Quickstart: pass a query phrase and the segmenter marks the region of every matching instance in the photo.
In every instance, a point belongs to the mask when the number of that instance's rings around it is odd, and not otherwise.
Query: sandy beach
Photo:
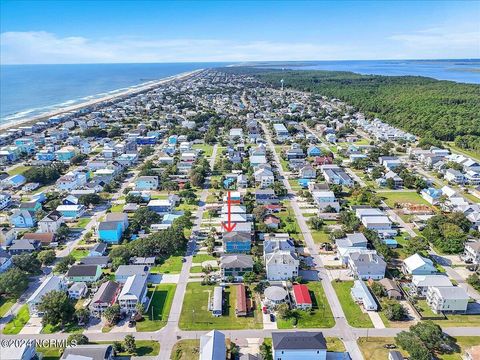
[[[167,77],[157,81],[151,81],[147,83],[138,85],[133,88],[117,93],[94,99],[70,106],[65,107],[31,117],[22,119],[8,123],[0,125],[0,131],[6,131],[6,130],[36,123],[36,122],[45,120],[51,117],[78,110],[85,107],[97,104],[102,102],[120,98],[150,90],[169,82],[177,80],[185,79],[204,70],[205,69],[199,69],[193,71],[182,73],[172,76]]]

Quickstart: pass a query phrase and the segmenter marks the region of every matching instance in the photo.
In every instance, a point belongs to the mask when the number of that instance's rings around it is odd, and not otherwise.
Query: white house
[[[272,345],[273,359],[278,360],[296,360],[300,359],[305,360],[325,360],[327,357],[327,351],[326,340],[321,332],[316,332],[297,331],[293,332],[272,332]]]
[[[426,300],[433,312],[438,313],[444,312],[451,313],[465,313],[468,305],[469,297],[465,289],[457,286],[451,286],[449,287],[430,287],[428,288]]]
[[[360,250],[354,252],[350,252],[348,256],[348,266],[353,275],[358,278],[364,280],[372,279],[377,280],[384,278],[385,274],[386,266],[386,262],[377,254],[375,250]]]
[[[82,298],[85,297],[88,291],[88,287],[86,283],[84,282],[76,282],[72,284],[68,290],[68,294],[71,299],[77,299],[77,300]]]
[[[362,304],[365,310],[370,311],[375,311],[379,308],[377,304],[365,283],[361,280],[355,280],[352,288],[351,289],[351,295],[355,302]]]
[[[437,270],[433,264],[432,260],[423,257],[418,254],[415,254],[403,260],[402,270],[405,274],[418,275],[428,275],[437,273]]]
[[[427,293],[429,287],[449,287],[453,285],[448,277],[443,275],[413,275],[411,281],[409,292],[412,296],[419,297],[425,297]]]
[[[267,277],[268,280],[288,280],[293,278],[298,275],[298,270],[300,262],[297,255],[294,251],[288,250],[277,250],[270,253],[264,254]]]
[[[200,353],[199,360],[226,360],[226,353],[225,336],[221,331],[213,330],[208,333],[200,337]]]
[[[136,307],[137,303],[145,304],[147,297],[147,276],[143,275],[135,275],[128,277],[118,297],[118,301],[120,308],[123,313],[133,313],[136,311]]]
[[[313,190],[312,193],[313,198],[318,207],[319,211],[319,212],[323,212],[327,207],[331,207],[332,208],[337,212],[339,211],[340,207],[339,202],[336,198],[333,192],[334,191],[327,191]]]
[[[38,312],[37,307],[41,300],[44,295],[52,291],[66,291],[66,283],[63,277],[55,276],[48,276],[41,284],[29,298],[26,302],[28,306],[30,315],[36,317],[42,316],[42,313]]]
[[[57,231],[64,222],[64,221],[63,217],[61,213],[55,210],[47,214],[43,219],[38,222],[38,225],[40,232],[45,233],[56,233]]]

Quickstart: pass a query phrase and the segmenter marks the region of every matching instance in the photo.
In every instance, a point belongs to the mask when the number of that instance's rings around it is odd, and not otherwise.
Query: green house
[[[66,277],[69,282],[94,282],[98,281],[102,274],[101,266],[97,265],[74,265],[67,271]]]

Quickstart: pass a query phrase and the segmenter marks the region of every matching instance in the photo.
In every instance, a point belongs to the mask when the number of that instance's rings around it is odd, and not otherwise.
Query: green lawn
[[[11,320],[7,323],[3,330],[3,334],[8,335],[17,335],[29,320],[30,318],[28,306],[25,303],[20,309],[16,316]]]
[[[346,350],[345,346],[341,339],[340,339],[336,337],[326,337],[327,349],[327,351],[336,352],[345,352]]]
[[[86,226],[91,220],[91,218],[80,218],[82,219],[78,220],[75,227],[82,228],[84,229]]]
[[[288,181],[293,191],[297,191],[302,190],[302,187],[299,185],[298,180],[299,179],[289,179]]]
[[[326,242],[331,242],[331,240],[328,233],[323,229],[319,230],[311,230],[311,234],[313,239],[316,244],[320,244]]]
[[[209,157],[211,157],[213,153],[213,146],[208,144],[194,144],[193,147],[193,149],[199,149],[203,150],[203,152],[204,156]]]
[[[193,256],[192,262],[195,263],[202,263],[205,261],[211,261],[215,260],[216,261],[219,259],[209,254],[197,254]]]
[[[71,255],[77,260],[77,261],[85,257],[89,254],[89,250],[85,249],[84,249],[74,248],[70,254]]]
[[[182,269],[182,264],[183,266],[182,260],[183,256],[171,256],[163,262],[163,264],[156,266],[151,268],[150,272],[153,273],[157,273],[176,274],[180,273]]]
[[[181,340],[176,343],[173,348],[170,358],[172,360],[189,360],[198,358],[199,354],[199,350],[200,340],[190,339]]]
[[[15,303],[17,301],[14,299],[8,299],[2,296],[1,298],[0,296],[0,317],[6,316],[5,315]]]
[[[80,326],[75,323],[68,323],[63,329],[58,326],[46,325],[46,326],[42,328],[41,333],[44,334],[54,334],[59,332],[72,333],[82,333],[84,330],[84,328]]]
[[[385,348],[384,345],[389,344],[395,344],[395,339],[392,337],[368,337],[370,338],[360,337],[357,342],[365,359],[388,359],[388,354],[390,350]],[[480,344],[480,337],[476,336],[470,337],[462,336],[456,338],[459,351],[451,354],[438,354],[435,359],[444,360],[462,360],[462,355],[466,349],[472,346]],[[394,349],[400,351],[404,356],[408,356],[408,352],[398,348]]]
[[[135,356],[158,356],[160,349],[160,345],[157,341],[151,340],[135,340],[137,350]],[[117,356],[122,357],[127,357],[133,354],[131,354],[126,352],[122,352],[117,354]],[[101,341],[97,342],[89,342],[92,344],[110,344],[113,342],[105,341]],[[132,335],[135,337],[135,334]]]
[[[393,337],[369,337],[371,338],[360,337],[357,341],[364,358],[367,359],[388,359],[388,355],[390,350],[385,348],[384,345],[389,344],[395,344],[395,341]],[[398,348],[394,350],[401,351],[404,356],[408,355],[406,351],[402,351]]]
[[[220,317],[214,317],[208,309],[209,295],[213,297],[213,292],[214,286],[202,285],[196,282],[187,283],[187,287],[183,303],[182,312],[180,317],[179,326],[181,330],[208,330],[215,329],[219,330],[236,329],[259,329],[263,328],[263,322],[261,313],[257,306],[253,316],[245,317],[235,317],[236,286],[227,286],[224,290],[224,315]]]
[[[368,314],[364,313],[360,307],[360,305],[356,304],[352,298],[350,291],[353,285],[353,281],[344,281],[340,282],[332,281],[332,284],[335,290],[341,304],[343,310],[349,324],[354,327],[365,328],[369,328],[373,327],[373,325]]]
[[[110,208],[111,213],[112,212],[119,212],[119,213],[123,212],[123,208],[125,204],[116,204],[114,205]]]
[[[36,351],[42,355],[42,360],[59,360],[63,352],[63,348],[53,347],[38,347],[37,346]]]
[[[190,269],[190,273],[202,273],[203,268],[200,266],[192,266]]]
[[[382,192],[377,194],[384,199],[385,203],[391,208],[394,208],[395,203],[408,203],[425,205],[430,206],[430,204],[419,195],[415,192],[397,191],[390,192]]]
[[[313,304],[312,311],[310,312],[298,310],[298,319],[297,328],[330,328],[335,325],[335,321],[329,305],[326,299],[323,287],[320,282],[309,282],[307,284]],[[291,321],[278,318],[277,323],[279,329],[289,329],[294,327]]]
[[[145,312],[143,321],[137,322],[136,329],[139,332],[143,332],[156,331],[162,328],[166,324],[169,314],[175,292],[176,286],[175,284],[160,284],[154,288],[150,288],[147,296],[150,298],[153,294],[153,298],[148,309]]]
[[[281,222],[281,226],[279,230],[281,232],[288,232],[292,238],[303,241],[303,235],[300,231],[300,228],[297,222],[294,212],[289,204],[285,204],[286,210],[283,210],[275,214],[276,216],[280,218]]]
[[[23,174],[29,168],[28,166],[20,165],[11,169],[7,172],[10,176],[19,174]]]

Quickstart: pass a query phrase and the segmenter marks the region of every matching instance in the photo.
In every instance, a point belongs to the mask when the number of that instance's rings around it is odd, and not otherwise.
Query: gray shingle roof
[[[283,349],[288,350],[315,349],[327,349],[326,344],[326,340],[321,332],[310,332],[298,331],[296,332],[288,332],[278,333],[276,332],[272,333],[273,348],[277,350]]]

